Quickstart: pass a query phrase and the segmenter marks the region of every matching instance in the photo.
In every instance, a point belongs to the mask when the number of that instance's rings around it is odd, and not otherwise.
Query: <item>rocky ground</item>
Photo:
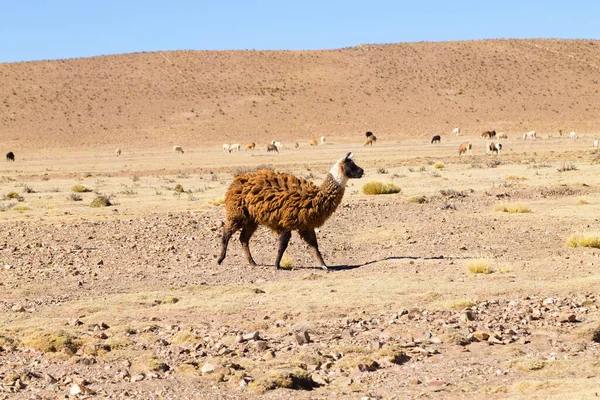
[[[294,236],[288,253],[293,261],[288,269],[277,271],[271,264],[277,239],[265,229],[258,232],[252,246],[256,260],[268,264],[254,268],[245,265],[239,244],[234,240],[225,263],[216,265],[223,208],[216,205],[206,211],[149,214],[127,219],[114,214],[102,221],[12,222],[0,231],[1,288],[0,312],[4,321],[0,336],[0,398],[296,398],[352,398],[471,397],[494,398],[528,396],[552,397],[568,393],[591,396],[597,388],[600,329],[596,283],[597,251],[567,248],[563,243],[574,227],[597,226],[597,219],[577,218],[567,226],[562,218],[537,219],[535,213],[513,216],[489,213],[498,198],[528,201],[571,198],[596,192],[594,187],[574,185],[567,190],[557,187],[443,191],[419,205],[400,200],[397,196],[367,197],[352,193],[319,233],[320,245],[332,271],[321,271],[305,247]],[[468,274],[463,262],[483,255],[493,261],[493,274]]]

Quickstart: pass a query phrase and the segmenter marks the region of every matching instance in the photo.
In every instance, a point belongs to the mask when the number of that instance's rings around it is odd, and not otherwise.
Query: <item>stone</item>
[[[482,331],[476,331],[472,333],[472,337],[479,341],[486,341],[488,340],[490,336],[489,333]]]
[[[214,364],[207,362],[202,366],[201,371],[204,375],[205,374],[211,373],[215,371],[216,367]]]
[[[575,322],[577,321],[576,314],[564,313],[559,315],[559,322]]]
[[[310,343],[311,340],[310,339],[309,333],[306,331],[301,331],[303,332],[296,333],[294,336],[294,338],[297,344],[300,345],[308,343]]]
[[[130,382],[136,382],[141,381],[145,379],[145,375],[143,374],[138,374],[131,377]]]
[[[314,373],[311,375],[311,379],[318,385],[321,386],[325,386],[329,384],[325,378],[324,378],[318,374]]]
[[[254,331],[254,332],[246,334],[242,336],[243,341],[258,340],[260,339],[260,332],[258,331]]]
[[[268,346],[267,342],[263,340],[259,340],[255,342],[256,344],[256,349],[261,352],[266,350]]]

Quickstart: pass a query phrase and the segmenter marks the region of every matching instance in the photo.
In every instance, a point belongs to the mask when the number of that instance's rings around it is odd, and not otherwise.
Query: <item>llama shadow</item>
[[[328,271],[339,271],[350,270],[366,266],[372,264],[385,261],[394,260],[439,260],[449,258],[442,255],[438,256],[425,257],[409,256],[391,256],[380,259],[368,261],[364,263],[360,264],[353,264],[332,266],[328,266]]]

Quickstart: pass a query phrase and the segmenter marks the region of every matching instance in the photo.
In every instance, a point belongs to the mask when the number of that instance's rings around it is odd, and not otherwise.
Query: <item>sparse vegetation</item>
[[[393,194],[401,192],[401,188],[396,185],[392,183],[385,183],[377,181],[372,181],[365,184],[362,189],[363,193],[369,195],[389,194]]]
[[[435,169],[443,169],[445,167],[444,163],[441,162],[437,162],[433,165]]]
[[[406,198],[406,201],[410,203],[423,204],[428,202],[428,201],[427,197],[422,195],[420,196],[416,195],[418,196],[413,196]]]
[[[99,195],[94,198],[90,204],[90,207],[95,208],[99,208],[112,206],[113,204],[110,199],[110,196],[104,195]]]
[[[511,203],[509,202],[502,202],[494,206],[494,211],[510,213],[530,213],[531,211],[530,207],[526,203],[518,202]]]
[[[481,258],[477,259],[469,260],[465,265],[468,272],[475,274],[487,274],[491,273],[490,264],[489,260]]]
[[[563,165],[561,167],[557,168],[558,172],[575,171],[579,170],[578,169],[578,168],[574,163],[570,162],[568,163],[563,163]]]
[[[86,187],[81,184],[78,184],[72,187],[72,191],[76,193],[81,193],[92,192],[92,189],[90,189]]]
[[[581,247],[585,247],[600,248],[600,233],[584,233],[582,234],[574,235],[568,238],[567,242],[567,246],[572,248]]]
[[[505,177],[505,180],[510,181],[522,181],[527,180],[527,178],[522,176],[513,175],[509,175]]]

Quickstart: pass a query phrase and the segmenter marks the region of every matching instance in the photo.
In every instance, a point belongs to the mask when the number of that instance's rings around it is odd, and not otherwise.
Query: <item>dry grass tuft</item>
[[[432,166],[436,169],[442,169],[446,166],[441,162],[437,162]]]
[[[522,181],[527,180],[527,178],[523,176],[509,175],[505,177],[505,180],[510,181]]]
[[[313,381],[309,372],[302,368],[298,367],[284,367],[267,371],[263,376],[259,376],[248,385],[248,388],[255,393],[262,394],[269,390],[273,390],[279,388],[310,390],[318,385]]]
[[[401,192],[401,188],[396,185],[392,183],[384,183],[377,181],[372,181],[365,184],[362,189],[363,193],[368,195],[389,194],[393,194]]]
[[[110,197],[105,195],[99,195],[90,203],[90,207],[95,208],[99,208],[111,206],[114,204],[110,201]]]
[[[81,340],[74,336],[62,330],[55,332],[45,332],[38,330],[36,330],[23,337],[21,341],[24,346],[46,353],[53,352],[63,352],[69,355],[75,354],[82,344]]]
[[[518,202],[512,203],[503,202],[498,204],[494,206],[494,211],[511,213],[530,213],[531,211],[530,206],[525,203]]]
[[[225,196],[220,196],[211,201],[209,201],[209,203],[215,206],[219,206],[224,205],[225,201]]]
[[[582,205],[586,205],[590,203],[589,202],[586,198],[579,198],[578,200],[578,204]]]
[[[293,260],[286,254],[284,254],[280,262],[280,268],[286,270],[292,270],[294,266]]]
[[[475,274],[491,274],[490,264],[489,260],[481,258],[479,259],[475,259],[468,261],[465,265],[468,272]]]
[[[596,233],[583,233],[585,234],[575,235],[571,236],[567,241],[567,246],[572,248],[581,247],[585,247],[600,248],[600,234]]]
[[[72,187],[72,191],[76,193],[80,193],[91,192],[92,190],[80,184],[78,184]]]
[[[406,197],[406,201],[409,203],[411,203],[422,204],[427,203],[428,200],[426,196],[412,196],[407,198]]]

